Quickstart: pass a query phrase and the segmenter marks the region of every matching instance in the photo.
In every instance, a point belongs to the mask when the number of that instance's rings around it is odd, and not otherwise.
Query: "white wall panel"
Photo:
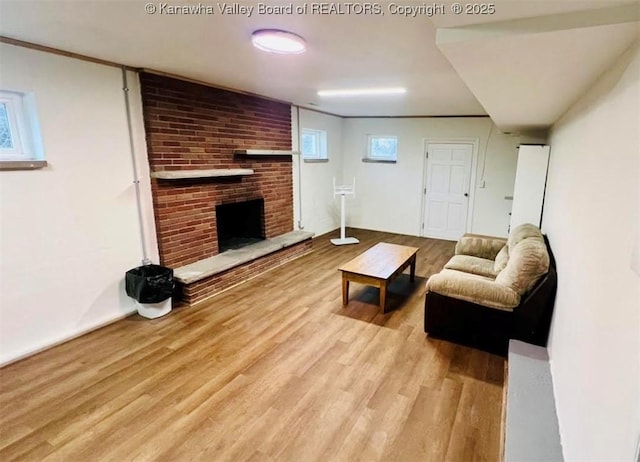
[[[547,233],[557,261],[558,287],[549,346],[551,367],[564,456],[566,461],[632,461],[640,433],[640,278],[631,266],[636,234],[640,228],[640,76],[640,55],[637,45],[624,55],[576,105],[553,128],[550,140],[551,152],[542,230]]]
[[[123,280],[125,271],[140,264],[142,256],[121,73],[120,69],[0,43],[1,60],[0,81],[3,88],[34,92],[48,167],[42,170],[0,171],[0,363],[7,362],[69,338],[135,311],[133,301],[124,294]],[[139,149],[143,191],[149,256],[157,262],[157,250],[150,197],[147,161],[141,129],[140,98],[134,74],[130,74],[134,121],[137,131],[136,145]]]

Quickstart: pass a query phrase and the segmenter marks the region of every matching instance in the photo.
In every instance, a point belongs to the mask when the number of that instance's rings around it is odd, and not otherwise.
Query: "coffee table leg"
[[[383,313],[385,312],[386,300],[387,285],[387,281],[383,281],[380,286],[380,306],[382,309]]]
[[[415,278],[416,260],[416,255],[414,254],[411,261],[410,270],[410,282],[415,282]]]
[[[342,275],[342,287],[343,305],[347,305],[348,303],[349,289],[349,281],[346,274],[344,272]]]

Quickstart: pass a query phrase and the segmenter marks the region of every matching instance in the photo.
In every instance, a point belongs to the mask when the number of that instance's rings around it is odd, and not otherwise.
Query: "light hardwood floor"
[[[158,320],[146,320],[136,315],[0,370],[0,461],[142,461],[146,460],[259,461],[498,461],[504,368],[503,358],[426,337],[423,331],[423,310],[426,276],[438,271],[453,252],[454,243],[354,229],[350,233],[361,240],[360,244],[336,247],[327,242],[335,233],[315,239],[313,252],[193,307],[180,308]],[[353,283],[349,305],[342,307],[339,266],[379,241],[419,247],[415,285],[405,273],[390,286],[387,315],[379,310],[377,289]]]

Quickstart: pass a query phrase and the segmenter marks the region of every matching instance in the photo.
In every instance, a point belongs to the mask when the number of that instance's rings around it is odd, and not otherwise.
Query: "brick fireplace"
[[[140,76],[149,161],[152,172],[184,171],[219,169],[234,169],[253,170],[253,174],[233,176],[179,179],[164,179],[152,178],[151,183],[161,264],[176,269],[220,254],[217,218],[229,203],[259,203],[262,208],[260,220],[262,237],[269,239],[293,231],[293,185],[291,156],[245,156],[234,154],[237,149],[291,150],[291,108],[287,104],[143,72]],[[259,260],[194,283],[198,293],[185,286],[185,302],[194,303],[240,281],[310,250],[311,243],[309,239],[283,251],[264,256]]]

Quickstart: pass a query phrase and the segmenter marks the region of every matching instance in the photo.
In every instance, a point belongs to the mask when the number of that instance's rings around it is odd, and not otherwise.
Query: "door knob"
[[[470,195],[468,193],[464,193],[464,196],[467,197]]]

